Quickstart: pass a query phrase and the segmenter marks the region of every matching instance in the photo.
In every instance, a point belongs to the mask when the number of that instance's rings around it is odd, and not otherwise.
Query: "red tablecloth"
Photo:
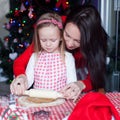
[[[43,120],[45,120],[45,117],[48,120],[62,120],[64,117],[71,113],[75,105],[76,104],[71,101],[66,101],[65,103],[57,106],[49,107],[38,107],[26,108],[22,108],[18,106],[17,105],[16,109],[12,110],[9,110],[5,117],[1,120],[8,120],[7,118],[9,115],[10,114],[14,112],[15,114],[16,112],[16,116],[21,116],[19,118],[21,119],[19,120],[24,120],[26,119],[22,117],[24,113],[24,116],[26,113],[27,117],[26,120],[27,120],[28,117],[28,120],[35,120],[35,117],[36,119],[39,120],[38,118],[36,118],[38,116],[40,119],[41,120],[42,120],[43,117]],[[116,92],[112,93],[106,93],[107,98],[108,97],[115,107],[119,114],[120,116],[120,93]],[[8,106],[2,106],[4,105],[0,104],[1,108],[0,106],[0,116],[2,116],[2,115],[7,107]],[[42,116],[43,115],[39,112],[42,110],[43,112],[45,111],[49,112],[49,115],[48,116],[44,115]],[[81,93],[80,98],[84,96],[84,94],[82,94]],[[36,111],[36,116],[35,114]],[[49,119],[48,118],[49,116]]]

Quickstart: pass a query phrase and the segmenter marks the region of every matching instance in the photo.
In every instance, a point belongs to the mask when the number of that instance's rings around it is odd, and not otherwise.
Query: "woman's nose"
[[[66,43],[68,47],[73,47],[74,45],[73,41],[72,40],[68,40],[70,41],[66,41],[68,42]]]

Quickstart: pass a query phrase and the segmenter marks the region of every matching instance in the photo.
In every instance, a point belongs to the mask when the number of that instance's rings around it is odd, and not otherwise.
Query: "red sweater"
[[[13,69],[14,75],[17,76],[21,74],[25,74],[26,67],[30,57],[34,50],[34,46],[32,43],[25,51],[24,53],[20,55],[17,59],[14,60]],[[82,63],[83,59],[83,57],[81,53],[76,51],[77,52],[73,54],[75,58],[76,63],[76,67],[78,68],[83,65],[83,61]],[[86,86],[86,88],[82,91],[86,92],[92,90],[91,79],[90,81],[90,77],[89,73],[84,81],[83,79],[83,81]]]

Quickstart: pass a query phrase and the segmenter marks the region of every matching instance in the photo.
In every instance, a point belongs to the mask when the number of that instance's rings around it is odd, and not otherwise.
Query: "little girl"
[[[61,17],[55,13],[47,13],[45,14],[44,14],[40,17],[35,26],[33,40],[34,48],[34,52],[31,56],[26,69],[26,74],[22,74],[18,76],[13,81],[10,86],[11,92],[14,94],[18,95],[23,94],[24,91],[32,86],[33,83],[33,88],[38,89],[48,89],[58,91],[62,90],[60,89],[64,87],[65,87],[66,84],[77,81],[76,74],[74,59],[71,53],[65,51],[64,42],[62,35],[63,29]]]

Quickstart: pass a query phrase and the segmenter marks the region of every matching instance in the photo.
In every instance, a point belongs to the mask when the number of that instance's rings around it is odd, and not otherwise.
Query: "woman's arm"
[[[13,70],[15,77],[16,77],[21,74],[25,74],[26,67],[28,63],[30,57],[34,50],[34,47],[33,42],[19,57],[15,59],[15,60],[13,64]]]
[[[85,79],[83,80],[79,80],[75,82],[71,82],[64,87],[61,91],[63,93],[64,97],[66,97],[68,99],[73,99],[75,101],[78,97],[79,95],[82,91],[85,92],[92,90],[92,86],[90,77],[89,73],[87,73]],[[76,65],[79,65],[79,67],[83,67],[85,65],[81,63],[84,63],[83,59],[81,58],[83,58],[80,54],[80,58],[78,54],[79,60],[75,57],[75,59],[77,59],[80,63]],[[69,76],[71,74],[69,71]]]
[[[75,59],[76,66],[76,70],[77,69],[85,67],[84,64],[85,66],[85,61],[83,56],[81,52],[80,53],[80,49],[77,49],[74,53],[73,55]],[[87,69],[88,73],[87,71],[86,74],[82,80],[81,79],[77,81],[79,82],[79,81],[83,83],[85,86],[85,88],[81,91],[85,92],[89,91],[93,89],[90,76],[89,72]],[[86,77],[85,78],[85,76],[86,76]],[[78,82],[78,84],[79,84],[79,83]]]
[[[86,92],[92,89],[91,84],[91,83],[90,79],[84,79],[86,80],[81,80],[74,82],[72,82],[66,85],[61,91],[62,94],[63,92],[64,97],[66,97],[68,99],[73,99],[75,102],[81,92],[83,91]]]
[[[83,88],[83,92],[85,92],[89,91],[93,89],[90,77],[90,76],[89,72],[86,78],[87,79],[82,80],[83,84],[84,82],[85,88],[84,90]]]

